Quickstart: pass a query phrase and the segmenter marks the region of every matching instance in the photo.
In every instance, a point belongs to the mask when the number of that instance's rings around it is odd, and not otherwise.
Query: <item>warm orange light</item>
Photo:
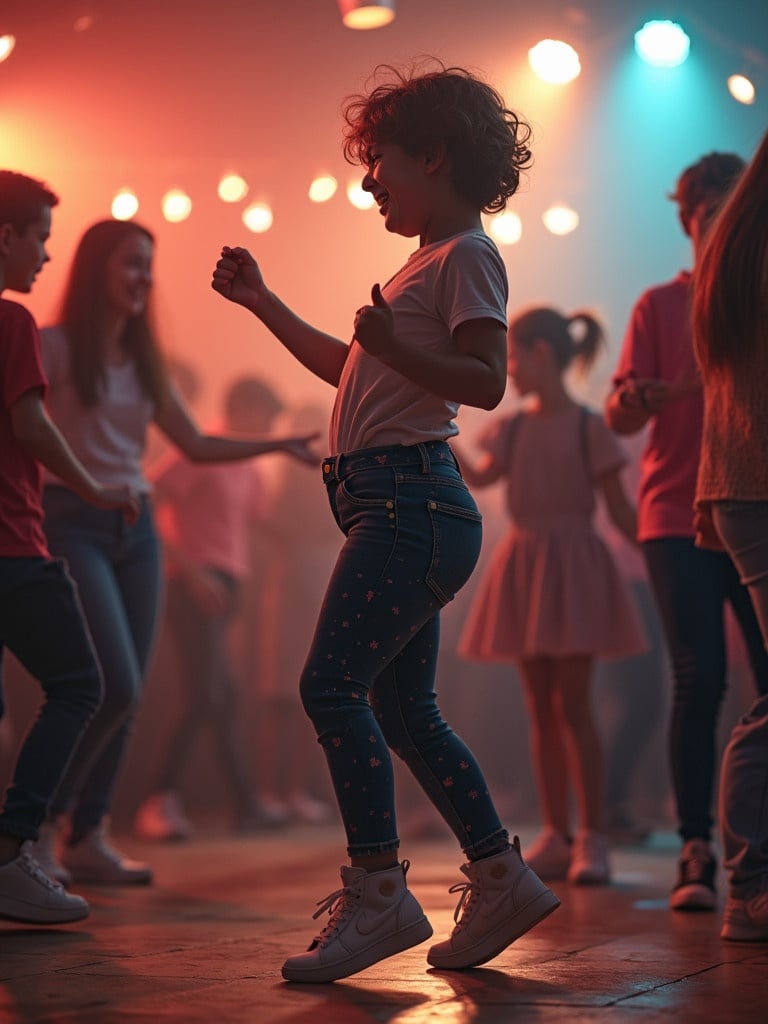
[[[15,37],[12,35],[2,35],[0,38],[0,63],[7,59],[13,50],[15,45]]]
[[[756,91],[754,85],[750,79],[743,75],[739,74],[734,74],[728,78],[727,83],[730,94],[739,102],[746,105],[751,105],[755,100]]]
[[[347,190],[347,196],[351,204],[358,209],[363,210],[369,209],[374,205],[375,201],[373,195],[369,192],[363,190],[359,182],[355,181],[348,185]]]
[[[271,209],[267,203],[255,203],[248,207],[243,213],[242,218],[243,222],[248,229],[256,233],[262,233],[268,231],[271,227],[273,223],[273,214]]]
[[[575,49],[561,40],[544,39],[528,51],[529,64],[540,79],[551,84],[565,84],[573,80],[580,74],[581,68],[579,57]]]
[[[167,192],[163,198],[161,203],[163,215],[168,222],[175,223],[182,222],[188,218],[192,209],[192,202],[190,197],[184,192],[178,189],[172,189]]]
[[[520,239],[522,235],[522,223],[519,215],[511,211],[506,211],[492,218],[489,228],[491,234],[500,244],[505,245],[516,244]]]
[[[337,180],[332,175],[321,175],[314,179],[311,184],[309,190],[309,197],[311,201],[318,203],[326,202],[336,193],[338,186]]]
[[[339,5],[344,25],[352,29],[365,30],[375,29],[388,25],[394,20],[395,14],[394,0],[338,0]]]
[[[545,211],[542,216],[543,223],[550,232],[556,235],[566,235],[575,230],[579,223],[579,217],[578,212],[564,204],[555,204]]]
[[[228,174],[221,178],[218,187],[218,195],[221,200],[225,202],[237,202],[244,198],[248,191],[248,184],[240,175],[234,174]]]
[[[135,194],[129,189],[122,189],[114,196],[111,207],[112,216],[116,219],[125,221],[129,220],[137,213],[139,206],[139,201]]]

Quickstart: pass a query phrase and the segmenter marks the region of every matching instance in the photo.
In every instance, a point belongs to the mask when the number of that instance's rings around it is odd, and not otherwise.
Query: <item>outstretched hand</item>
[[[374,284],[371,293],[372,305],[366,305],[357,310],[355,317],[354,328],[355,337],[359,344],[371,355],[380,359],[393,347],[394,339],[394,315],[391,307],[383,297],[379,284]]]
[[[221,251],[221,256],[214,269],[211,283],[213,289],[231,301],[242,305],[253,310],[265,288],[264,280],[257,263],[248,250],[242,247],[234,247],[224,246]]]
[[[294,437],[286,438],[283,443],[283,449],[285,453],[308,465],[317,466],[320,461],[322,456],[311,448],[311,444],[320,437],[320,431],[315,431],[309,434]]]

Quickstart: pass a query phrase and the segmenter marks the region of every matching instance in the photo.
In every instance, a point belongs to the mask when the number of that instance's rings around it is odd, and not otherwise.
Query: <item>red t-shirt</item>
[[[32,316],[27,309],[17,303],[0,298],[0,557],[49,557],[43,529],[43,512],[41,503],[42,473],[40,464],[19,445],[12,431],[10,411],[15,402],[29,390],[36,389],[45,394],[47,383],[42,365],[39,332]]]
[[[641,476],[638,500],[638,539],[642,541],[666,537],[694,537],[694,500],[701,445],[703,414],[702,394],[695,394],[671,403],[651,419],[648,440],[641,460]],[[617,387],[629,377],[644,378],[683,383],[698,377],[690,323],[690,274],[682,271],[672,282],[649,289],[641,296],[633,311],[614,378]]]

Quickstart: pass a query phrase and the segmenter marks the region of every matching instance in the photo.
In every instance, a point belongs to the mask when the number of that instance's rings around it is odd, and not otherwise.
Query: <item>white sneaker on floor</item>
[[[305,791],[298,791],[291,796],[288,803],[298,820],[312,824],[321,824],[331,820],[333,812],[331,805],[315,798]]]
[[[62,924],[80,920],[88,916],[90,909],[88,903],[79,896],[69,893],[45,873],[31,854],[31,841],[23,843],[18,858],[0,867],[0,918],[31,924]]]
[[[524,854],[524,860],[527,866],[541,879],[551,881],[566,879],[571,861],[572,850],[570,840],[561,833],[552,829],[548,828],[543,830],[536,840]]]
[[[462,969],[480,965],[491,960],[560,905],[559,899],[524,862],[520,852],[519,839],[515,836],[513,845],[506,851],[460,867],[470,881],[452,886],[449,892],[462,892],[454,916],[456,925],[450,938],[431,947],[427,959],[431,966],[444,969]]]
[[[729,895],[726,903],[720,935],[724,940],[745,942],[768,941],[768,886],[753,893],[750,897],[740,898]]]
[[[103,823],[90,831],[75,845],[65,847],[63,854],[63,861],[75,881],[84,883],[107,884],[149,884],[152,880],[152,870],[147,864],[127,858],[108,841],[107,824]]]
[[[32,843],[30,852],[32,856],[46,875],[61,885],[67,887],[72,883],[72,875],[60,861],[61,840],[63,829],[63,822],[59,819],[44,821],[40,826],[38,832],[38,839]]]
[[[588,830],[580,830],[574,838],[572,846],[571,862],[566,879],[572,884],[579,885],[597,885],[610,883],[610,875],[609,848],[607,838],[600,833]]]
[[[288,981],[308,983],[324,983],[347,977],[426,940],[432,935],[432,929],[419,904],[407,888],[405,878],[410,863],[404,862],[392,868],[370,873],[363,869],[344,866],[341,870],[342,887],[321,902],[314,918],[329,910],[330,919],[305,953],[288,958],[282,967],[282,975]]]
[[[138,809],[134,821],[134,829],[141,838],[162,841],[183,841],[189,839],[192,833],[192,827],[184,812],[180,797],[176,792],[168,790],[154,794],[147,798]]]

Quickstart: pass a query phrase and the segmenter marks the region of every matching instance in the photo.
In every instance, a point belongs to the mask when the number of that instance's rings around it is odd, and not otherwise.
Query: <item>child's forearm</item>
[[[395,344],[379,357],[387,365],[426,390],[456,404],[491,410],[496,407],[503,397],[506,385],[506,378],[498,374],[493,367],[476,356],[458,352],[448,353],[431,352],[405,345]]]
[[[258,303],[248,307],[296,359],[314,374],[334,387],[338,385],[348,352],[348,345],[314,327],[300,318],[281,301],[274,293],[266,291],[259,298]]]

